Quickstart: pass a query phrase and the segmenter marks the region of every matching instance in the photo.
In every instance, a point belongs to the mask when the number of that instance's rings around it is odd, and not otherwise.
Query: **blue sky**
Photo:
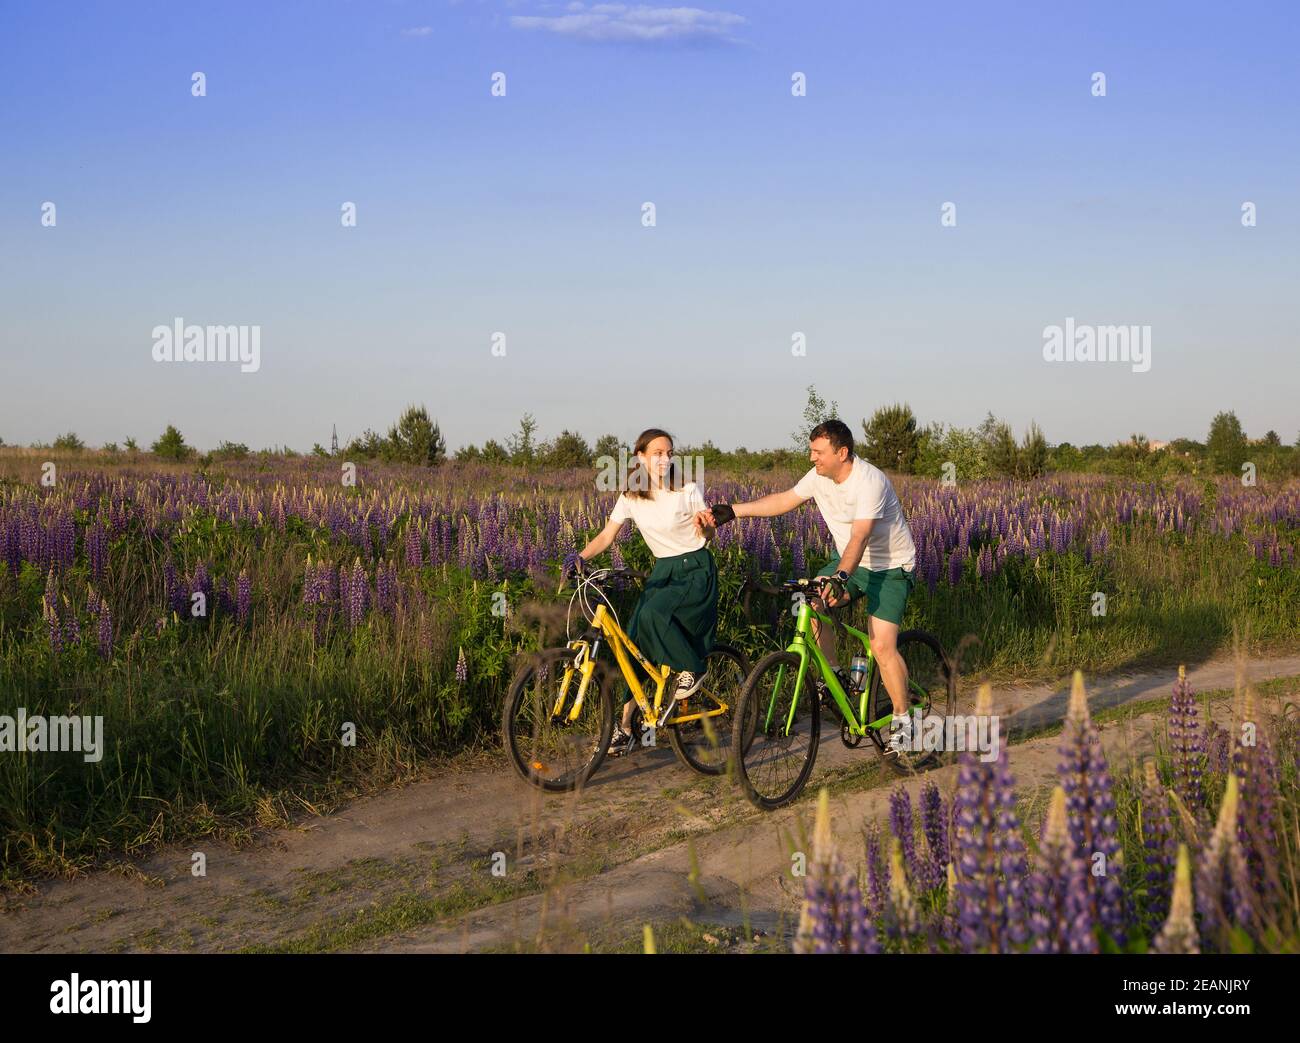
[[[1140,430],[1152,438],[1203,437],[1215,411],[1234,408],[1251,437],[1275,428],[1288,443],[1300,433],[1300,365],[1293,305],[1300,280],[1300,93],[1295,61],[1300,21],[1293,4],[994,4],[724,3],[698,8],[463,0],[383,3],[8,3],[0,16],[0,439],[44,442],[71,428],[89,443],[153,438],[170,422],[205,449],[223,439],[298,448],[387,426],[408,401],[424,402],[454,446],[509,434],[528,410],[548,437],[565,428],[630,437],[651,424],[723,446],[784,446],[812,383],[853,423],[888,401],[908,401],[920,418],[973,426],[991,409],[1020,429],[1037,419],[1051,441],[1110,442]],[[154,362],[151,330],[178,317],[195,324],[260,325],[261,368]],[[1152,368],[1043,361],[1043,328],[1065,322],[1151,326]],[[956,203],[957,227],[940,227],[940,207]],[[357,227],[340,225],[342,203],[357,204]],[[792,73],[807,74],[807,97],[791,96]],[[1241,226],[1244,201],[1257,204],[1257,226]],[[506,333],[506,357],[491,355],[493,332]],[[207,96],[191,96],[193,72],[205,73]],[[807,335],[807,356],[791,356],[794,332]],[[490,96],[496,71],[506,73],[506,97]],[[56,203],[57,225],[41,226],[44,202]],[[1106,97],[1092,96],[1091,76],[1106,73]],[[656,227],[640,222],[645,201],[656,204]]]

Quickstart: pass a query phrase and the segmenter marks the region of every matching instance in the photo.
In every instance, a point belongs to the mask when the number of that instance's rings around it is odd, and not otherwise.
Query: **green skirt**
[[[645,590],[632,615],[627,630],[628,635],[647,659],[653,663],[698,674],[704,670],[706,658],[712,650],[716,637],[719,590],[716,563],[707,547],[686,554],[658,559],[646,582]]]

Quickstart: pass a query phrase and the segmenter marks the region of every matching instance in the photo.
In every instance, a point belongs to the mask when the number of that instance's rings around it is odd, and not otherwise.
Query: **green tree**
[[[1013,477],[1017,475],[1020,466],[1019,451],[1010,425],[998,419],[990,411],[977,430],[978,439],[983,443],[987,465],[993,474],[1002,477]]]
[[[446,446],[438,425],[432,421],[424,407],[411,405],[403,413],[395,425],[391,427],[388,436],[388,458],[422,466],[436,466],[445,459]]]
[[[951,473],[957,481],[985,479],[994,476],[986,456],[986,446],[977,431],[956,427],[949,427],[940,422],[934,422],[922,431],[918,448],[916,474],[934,478],[944,478],[949,472],[947,465],[951,464]]]
[[[57,437],[53,444],[53,448],[58,450],[79,451],[84,449],[84,443],[74,432],[68,432]]]
[[[247,458],[250,452],[249,447],[242,443],[234,443],[224,439],[210,455],[210,458],[216,460],[241,460]]]
[[[1212,469],[1221,473],[1238,472],[1248,453],[1246,437],[1238,419],[1232,411],[1218,413],[1212,421],[1207,439],[1207,451]]]
[[[592,451],[584,439],[577,433],[565,430],[551,442],[547,444],[543,459],[546,466],[557,468],[574,468],[589,467],[592,462]]]
[[[129,437],[125,439],[124,445],[126,450],[133,453],[138,452],[138,446],[134,438]]]
[[[907,474],[913,473],[916,463],[919,441],[916,417],[907,404],[896,404],[878,408],[869,420],[862,423],[865,439],[864,455],[873,464],[880,468],[894,470]]]
[[[1275,430],[1269,430],[1265,435],[1262,442],[1267,446],[1275,448],[1281,446],[1281,438]]]
[[[838,418],[838,403],[833,401],[828,404],[817,392],[814,385],[808,385],[807,390],[807,400],[802,413],[802,424],[792,433],[791,437],[794,451],[804,457],[808,453],[809,433],[824,420]]]
[[[618,437],[612,434],[607,434],[602,436],[596,441],[593,452],[594,458],[608,457],[617,460],[622,445]]]
[[[503,464],[509,462],[511,458],[511,452],[504,446],[492,438],[484,443],[482,451],[482,457],[485,462],[497,464]]]
[[[194,454],[194,449],[186,444],[181,433],[175,426],[169,424],[162,435],[151,445],[151,451],[156,455],[164,459],[183,460],[187,459]]]
[[[386,439],[373,430],[367,428],[360,437],[355,437],[346,444],[343,451],[344,457],[351,460],[362,459],[372,459],[385,456],[389,449],[389,445]]]
[[[1031,421],[1021,445],[1019,456],[1020,476],[1026,478],[1038,478],[1046,472],[1048,463],[1048,449],[1044,434],[1036,423]]]
[[[526,465],[533,463],[536,457],[536,451],[535,434],[537,426],[535,419],[532,414],[526,413],[521,419],[518,433],[509,438],[507,447],[511,463]]]

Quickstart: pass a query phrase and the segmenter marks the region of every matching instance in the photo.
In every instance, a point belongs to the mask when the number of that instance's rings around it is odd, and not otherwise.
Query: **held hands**
[[[735,519],[736,515],[732,507],[727,504],[717,504],[696,513],[695,518],[696,530],[715,529]]]

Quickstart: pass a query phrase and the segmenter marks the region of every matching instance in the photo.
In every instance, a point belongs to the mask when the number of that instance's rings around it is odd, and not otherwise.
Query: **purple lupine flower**
[[[94,525],[86,533],[86,549],[93,582],[102,582],[106,570],[108,538],[102,520],[97,519]]]
[[[1202,931],[1207,939],[1222,939],[1229,929],[1237,925],[1249,931],[1254,921],[1254,901],[1245,854],[1238,836],[1238,782],[1235,774],[1230,773],[1214,831],[1202,850],[1197,866],[1195,894],[1197,910],[1200,914]]]
[[[1175,788],[1179,797],[1194,815],[1203,806],[1202,767],[1204,748],[1198,719],[1199,715],[1194,694],[1186,678],[1186,666],[1180,666],[1178,680],[1174,686],[1169,709],[1168,727],[1169,739],[1175,766]]]
[[[237,583],[237,619],[242,626],[248,623],[251,606],[251,583],[246,570],[241,570]]]
[[[75,613],[71,611],[71,606],[65,604],[67,617],[63,625],[63,643],[65,647],[79,644],[81,637],[81,628],[80,623]]]
[[[99,653],[104,659],[111,658],[114,634],[111,612],[106,602],[102,604],[98,619],[97,634],[97,641]]]
[[[358,556],[354,563],[349,581],[348,602],[349,623],[352,628],[358,627],[361,623],[364,616],[369,598],[369,584],[366,574]]]
[[[907,870],[914,879],[925,882],[924,870],[919,864],[915,846],[914,823],[909,793],[899,785],[890,793],[890,827],[895,837],[901,844]]]
[[[1161,954],[1198,954],[1200,950],[1193,910],[1190,861],[1187,846],[1180,842],[1177,847],[1177,857],[1174,884],[1169,914],[1162,928],[1153,941],[1152,951]]]
[[[880,953],[880,946],[867,913],[857,881],[836,853],[830,824],[828,792],[823,788],[819,796],[811,856],[808,860],[804,899],[794,945],[795,953]]]
[[[1241,798],[1238,826],[1238,837],[1246,854],[1253,889],[1267,905],[1272,906],[1281,896],[1283,886],[1278,873],[1278,835],[1280,779],[1276,759],[1259,713],[1254,688],[1247,684],[1242,701],[1240,731],[1232,757],[1233,771],[1239,781]]]
[[[63,648],[63,634],[58,611],[58,594],[56,577],[54,567],[50,566],[42,602],[42,613],[48,627],[49,637],[52,649],[57,655]]]
[[[413,514],[407,525],[406,534],[406,557],[407,565],[418,570],[423,566],[423,555],[422,538]]]
[[[864,829],[864,836],[866,856],[867,890],[865,897],[867,909],[873,915],[883,911],[887,898],[887,879],[883,865],[881,847],[881,833],[878,823],[872,822]]]
[[[179,582],[176,566],[170,558],[165,561],[163,570],[164,574],[165,600],[168,607],[177,614],[183,616],[187,613],[189,594],[187,587]]]
[[[1146,867],[1145,879],[1147,892],[1145,904],[1148,920],[1156,922],[1168,913],[1177,847],[1172,826],[1169,802],[1166,792],[1159,779],[1155,761],[1149,759],[1144,766],[1145,778],[1141,807],[1141,818]]]
[[[455,670],[455,676],[457,683],[462,685],[466,683],[468,676],[467,661],[462,647],[459,649],[458,658]]]
[[[376,567],[375,607],[380,614],[389,614],[395,607],[395,572],[390,572],[389,568],[386,563],[382,562]]]
[[[351,573],[346,565],[340,564],[338,571],[338,597],[341,613],[344,618],[349,618],[351,601],[350,580]]]
[[[202,592],[206,600],[211,600],[212,590],[212,584],[205,563],[200,560],[191,579],[191,593]]]
[[[962,754],[955,805],[954,860],[959,868],[956,910],[959,946],[965,951],[1013,952],[1027,940],[1025,897],[1026,860],[1015,803],[1014,780],[1009,768],[1006,748],[1002,747],[995,761],[981,761],[973,750]],[[976,716],[992,716],[992,687],[983,684],[978,693],[975,710]]]
[[[921,810],[922,832],[926,839],[927,856],[925,877],[927,890],[942,886],[946,878],[946,871],[950,861],[948,842],[948,820],[950,812],[940,793],[938,786],[931,780],[927,780],[921,794]]]
[[[1208,723],[1205,737],[1206,759],[1206,771],[1224,776],[1230,770],[1231,764],[1232,738],[1228,730],[1223,728],[1211,719]]]
[[[1082,673],[1075,671],[1069,705],[1062,737],[1058,770],[1066,796],[1070,831],[1074,846],[1074,854],[1091,868],[1086,877],[1092,921],[1106,930],[1119,946],[1124,944],[1125,935],[1120,863],[1121,854],[1112,784],[1099,733],[1090,718]],[[1093,875],[1100,864],[1101,874]]]
[[[1030,923],[1033,937],[1031,951],[1039,953],[1096,953],[1098,948],[1095,936],[1086,880],[1088,869],[1084,861],[1076,855],[1070,833],[1066,807],[1067,802],[1064,788],[1059,785],[1055,787],[1042,833],[1038,862],[1029,880]]]

